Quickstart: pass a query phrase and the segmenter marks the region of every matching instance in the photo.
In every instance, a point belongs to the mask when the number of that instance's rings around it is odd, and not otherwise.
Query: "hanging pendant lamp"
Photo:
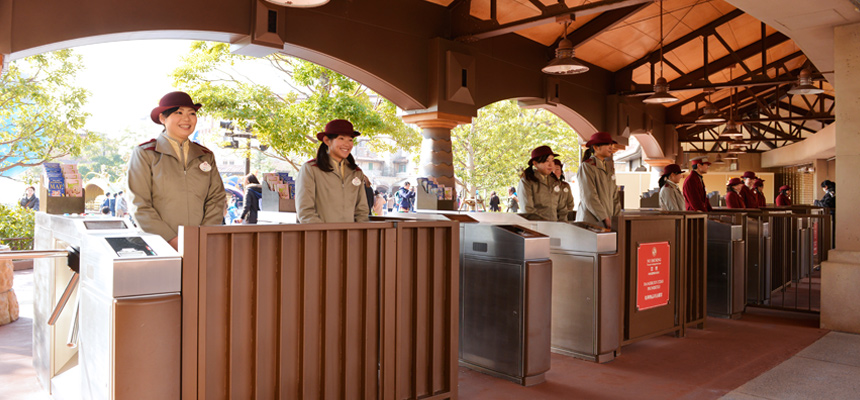
[[[719,115],[719,111],[715,105],[709,100],[704,103],[703,114],[694,122],[697,124],[718,124],[722,123],[726,121],[726,119]]]
[[[812,84],[811,70],[807,68],[803,68],[799,74],[798,79],[798,83],[789,90],[788,93],[794,95],[812,95],[819,94],[824,92],[824,90]]]
[[[650,104],[661,104],[677,102],[679,99],[669,93],[669,86],[667,81],[663,75],[663,63],[664,65],[663,56],[663,0],[659,2],[660,10],[660,77],[655,81],[654,90],[655,93],[643,100],[643,103]]]
[[[288,7],[301,8],[309,8],[321,6],[329,2],[331,0],[265,0],[268,2],[274,4]]]
[[[566,38],[568,26],[569,22],[565,22],[564,29],[560,41],[556,50],[556,57],[546,66],[541,71],[547,74],[558,75],[573,75],[587,72],[589,68],[574,59],[575,51],[572,42]]]

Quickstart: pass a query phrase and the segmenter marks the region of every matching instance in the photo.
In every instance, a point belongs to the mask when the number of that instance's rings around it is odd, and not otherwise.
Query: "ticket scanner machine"
[[[180,398],[181,285],[181,257],[161,236],[140,232],[126,220],[115,218],[51,215],[37,212],[34,248],[42,249],[63,249],[68,247],[80,249],[78,273],[68,267],[66,258],[34,258],[35,309],[34,318],[34,364],[40,384],[56,399],[159,399]]]

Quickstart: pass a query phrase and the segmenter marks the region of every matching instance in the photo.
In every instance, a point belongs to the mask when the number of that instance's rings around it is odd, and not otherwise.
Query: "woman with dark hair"
[[[131,212],[141,229],[145,232],[159,235],[175,248],[178,248],[178,226],[221,225],[226,205],[226,194],[212,151],[189,140],[189,136],[195,131],[200,103],[194,103],[189,94],[182,92],[171,92],[161,98],[159,105],[150,112],[152,122],[164,126],[162,133],[156,138],[135,147],[129,163],[128,176],[128,185],[132,205]]]
[[[764,180],[759,178],[755,180],[753,192],[757,195],[758,203],[758,207],[763,208],[767,206],[767,201],[765,196],[763,192],[763,188]]]
[[[663,173],[658,182],[660,188],[659,197],[660,208],[665,211],[685,211],[684,197],[678,185],[683,176],[684,172],[678,164],[669,164],[664,168]]]
[[[558,179],[552,174],[554,166],[553,157],[557,156],[549,146],[540,146],[532,150],[528,166],[522,173],[518,191],[523,209],[526,213],[535,214],[547,221],[567,221],[567,212],[560,201],[561,189]]]
[[[304,164],[299,172],[296,187],[296,205],[298,222],[306,223],[369,222],[369,208],[364,189],[365,177],[350,153],[353,147],[354,138],[360,135],[349,121],[338,119],[327,123],[324,131],[317,133],[317,139],[321,142],[317,154],[317,158]]]
[[[740,193],[745,183],[739,178],[733,178],[727,182],[727,190],[725,198],[727,206],[727,208],[747,208],[744,202],[744,200]]]
[[[612,139],[610,134],[605,132],[596,132],[585,145],[587,149],[584,154],[576,179],[579,186],[581,199],[576,214],[576,220],[598,225],[611,229],[611,219],[620,213],[621,209],[620,201],[615,180],[614,168],[612,164],[613,145],[617,143]]]
[[[566,180],[564,174],[563,168],[563,164],[559,159],[554,159],[554,171],[553,173],[557,179],[559,179],[562,190],[560,199],[566,211],[573,211],[575,206],[575,202],[570,184]]]
[[[826,180],[821,183],[821,186],[826,193],[820,201],[820,206],[831,208],[831,214],[835,213],[835,182],[830,180]]]
[[[245,224],[256,224],[258,219],[258,213],[260,210],[260,201],[262,198],[262,187],[257,177],[253,174],[249,174],[244,179],[243,185],[246,189],[244,197],[243,208],[242,214],[235,222]]]
[[[775,206],[792,206],[791,195],[792,190],[791,186],[784,185],[779,188],[780,194],[776,197],[775,202]]]

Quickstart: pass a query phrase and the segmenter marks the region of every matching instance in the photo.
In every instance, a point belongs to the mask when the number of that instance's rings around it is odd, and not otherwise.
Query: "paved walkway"
[[[459,374],[459,399],[631,399],[860,399],[860,336],[818,329],[818,319],[815,315],[751,309],[739,320],[709,319],[705,330],[690,330],[685,338],[663,336],[625,346],[620,356],[610,363],[596,364],[554,354],[546,383],[528,388],[462,368]],[[0,400],[46,400],[51,398],[39,387],[32,365],[32,303],[33,293],[32,270],[16,271],[15,288],[21,307],[21,318],[14,323],[0,327]]]

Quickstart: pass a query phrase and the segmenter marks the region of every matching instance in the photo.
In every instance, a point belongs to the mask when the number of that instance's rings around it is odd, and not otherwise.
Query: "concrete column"
[[[403,117],[404,122],[418,125],[422,130],[423,139],[420,157],[420,172],[423,176],[436,178],[439,183],[452,188],[454,195],[455,205],[457,195],[454,172],[451,136],[451,130],[458,125],[471,123],[471,117],[437,112],[429,112],[431,113],[411,114]]]
[[[836,96],[836,174],[837,180],[836,248],[829,253],[829,261],[822,263],[821,294],[821,328],[847,332],[860,333],[860,240],[860,231],[854,228],[860,221],[860,207],[854,207],[852,199],[860,198],[860,185],[857,185],[856,174],[860,167],[860,123],[860,115],[856,112],[860,107],[860,45],[860,22],[850,25],[835,27],[834,35]]]

